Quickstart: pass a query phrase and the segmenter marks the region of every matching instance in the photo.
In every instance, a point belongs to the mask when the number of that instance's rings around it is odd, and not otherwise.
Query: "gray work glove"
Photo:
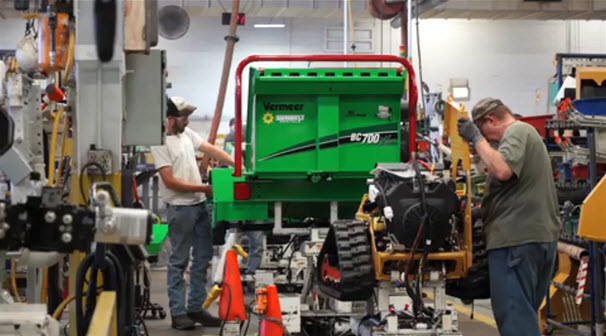
[[[466,141],[474,146],[483,139],[483,137],[480,131],[476,125],[469,119],[465,118],[459,118],[457,124],[458,134]]]

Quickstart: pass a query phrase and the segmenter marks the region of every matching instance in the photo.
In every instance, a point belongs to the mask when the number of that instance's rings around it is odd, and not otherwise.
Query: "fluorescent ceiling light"
[[[285,24],[281,23],[283,24],[254,24],[254,28],[284,28],[285,26]]]

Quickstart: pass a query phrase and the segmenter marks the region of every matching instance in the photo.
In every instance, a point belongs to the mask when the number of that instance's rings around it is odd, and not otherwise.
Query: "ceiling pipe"
[[[209,143],[214,145],[216,138],[222,115],[232,61],[235,45],[239,40],[237,33],[238,14],[240,7],[240,0],[233,0],[232,7],[229,35],[225,37],[227,43],[224,60],[220,85],[214,114],[208,139]],[[201,167],[201,171],[205,177],[210,159],[208,155],[205,155],[202,161]]]
[[[348,27],[349,23],[348,18],[348,0],[343,0],[343,54],[346,55],[348,54]],[[347,67],[347,62],[345,62],[343,66]]]

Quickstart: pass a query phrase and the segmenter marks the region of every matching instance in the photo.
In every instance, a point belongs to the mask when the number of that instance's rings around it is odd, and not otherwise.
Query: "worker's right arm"
[[[209,185],[203,185],[189,182],[178,178],[174,176],[172,166],[165,166],[159,169],[160,176],[165,186],[169,189],[179,192],[203,192],[209,195],[212,191],[212,187]]]
[[[488,142],[486,139],[482,138],[475,146],[476,151],[486,166],[488,172],[496,177],[500,181],[506,181],[512,178],[512,176],[515,176],[515,172],[511,168],[509,164],[505,158],[499,150],[495,150]]]

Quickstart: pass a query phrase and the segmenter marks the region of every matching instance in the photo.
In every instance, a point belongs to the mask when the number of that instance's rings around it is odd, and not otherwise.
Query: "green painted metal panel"
[[[339,131],[339,96],[326,95],[318,97],[317,120],[317,131],[316,148],[318,160],[318,164],[316,170],[320,172],[337,172],[339,169],[339,149],[337,146],[324,148],[325,145],[329,145],[337,140],[337,135]]]
[[[254,124],[254,139],[250,139],[254,146],[253,152],[255,159],[254,172],[299,172],[305,174],[316,169],[318,163],[316,154],[315,141],[317,137],[317,108],[317,97],[310,95],[273,96],[262,95],[257,95],[255,103]],[[275,111],[282,106],[292,107],[293,111]]]
[[[233,188],[235,180],[232,175],[233,175],[233,168],[227,169],[213,169],[211,173],[211,179],[213,191],[213,198],[214,202],[233,202],[234,196]],[[240,178],[239,180],[244,180],[244,178]]]
[[[247,170],[242,178],[232,178],[232,169],[214,169],[212,175],[214,201],[214,221],[258,221],[271,220],[274,202],[284,202],[284,217],[296,221],[307,216],[329,218],[329,202],[336,201],[342,205],[339,211],[353,212],[366,189],[366,180],[377,163],[394,163],[400,161],[401,127],[400,102],[404,92],[406,74],[394,69],[320,69],[316,68],[296,69],[252,69],[249,76],[248,112],[244,138],[245,144],[244,160]],[[234,200],[234,183],[249,183],[251,190],[251,200]]]
[[[308,180],[296,180],[292,179],[276,180],[252,180],[248,182],[251,186],[252,199],[262,201],[304,201],[308,200],[329,202],[332,201],[354,201],[358,202],[366,190],[366,186],[365,179],[361,178],[355,179],[333,179],[328,181],[326,176],[321,176],[320,181],[315,183]]]
[[[252,150],[253,171],[260,176],[288,173],[312,174],[329,173],[338,179],[341,173],[367,174],[377,162],[398,162],[400,157],[400,100],[403,93],[405,76],[393,69],[270,69],[260,70],[252,69],[251,76],[252,85],[249,94],[249,124],[253,123],[253,131],[247,134],[249,142],[254,144]]]
[[[257,221],[269,222],[270,220],[268,215],[269,203],[264,202],[244,201],[238,201],[234,202],[218,202],[214,204],[213,211],[213,226],[217,221],[239,222],[243,222],[247,221],[252,222],[259,222]]]
[[[233,178],[233,168],[225,169],[213,169],[211,173],[211,179],[213,190],[213,222],[222,221],[234,221],[259,220],[264,221],[268,220],[268,202],[262,202],[248,201],[234,199],[234,183],[243,183],[246,179],[245,177]]]

